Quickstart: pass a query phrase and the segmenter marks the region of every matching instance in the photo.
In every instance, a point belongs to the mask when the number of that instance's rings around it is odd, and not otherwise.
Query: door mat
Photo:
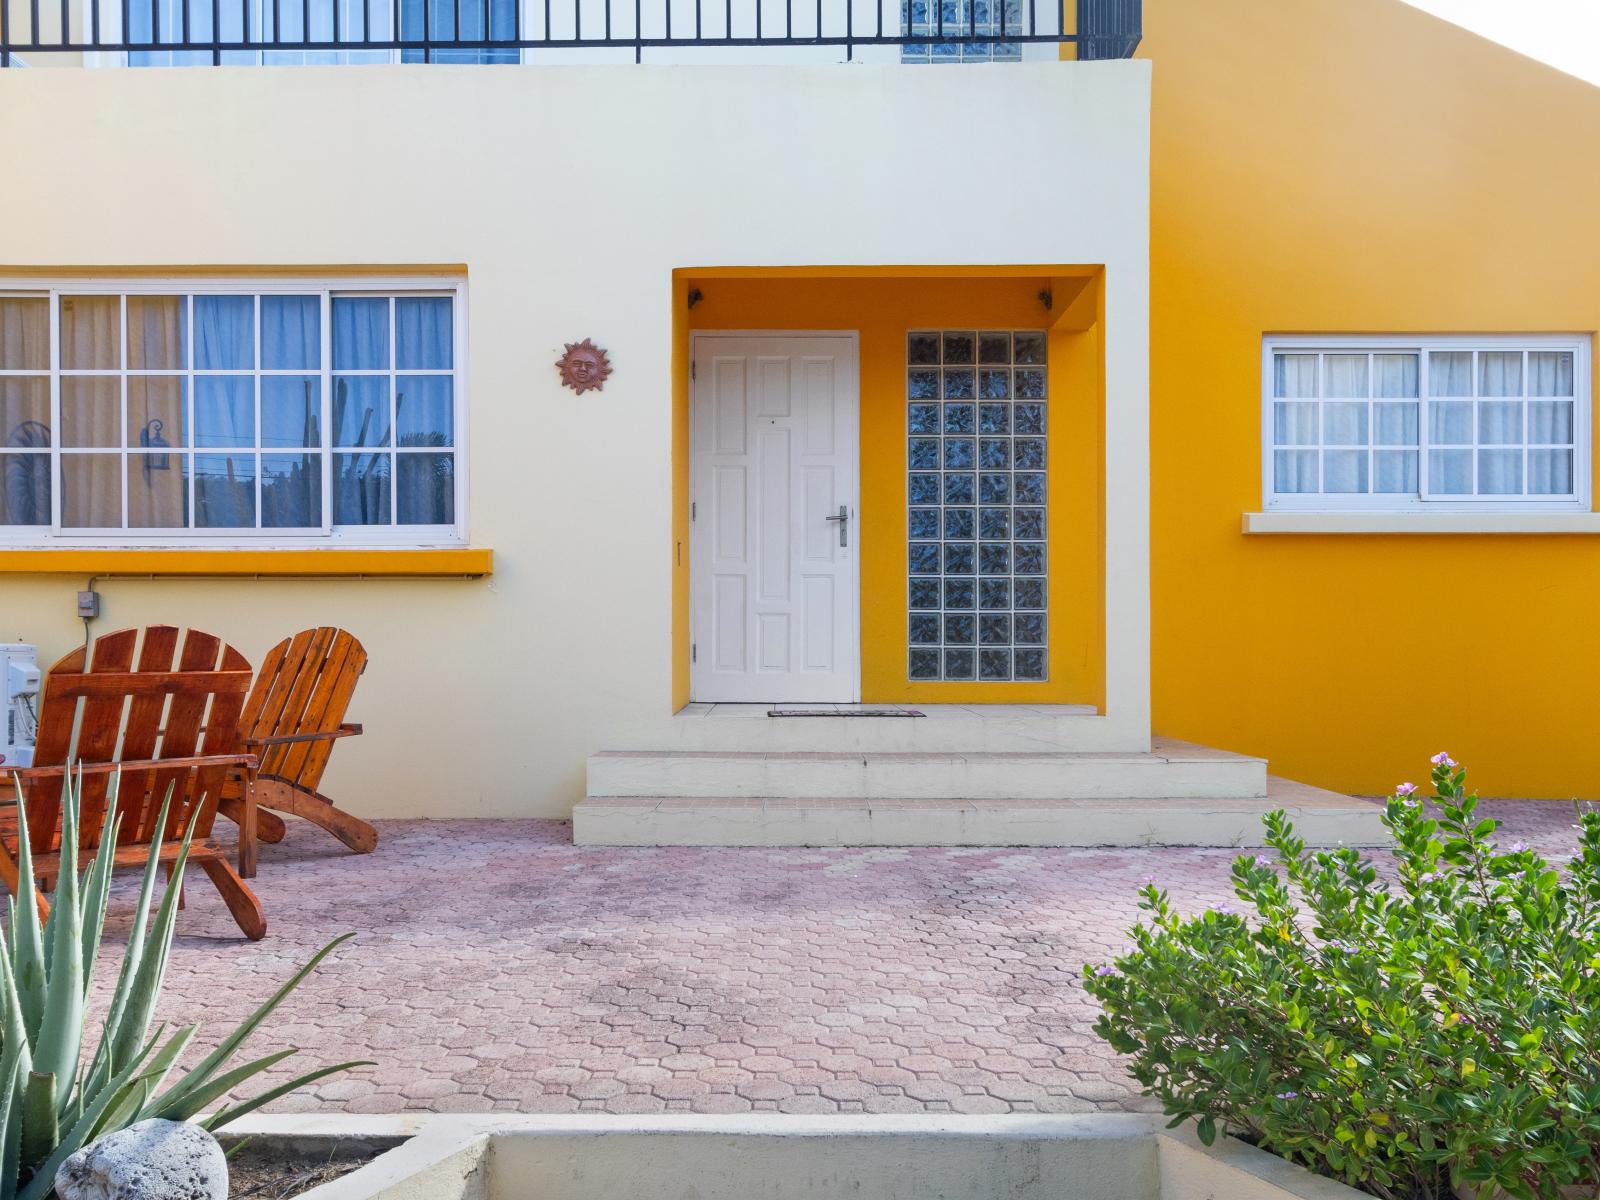
[[[834,717],[861,718],[918,718],[926,716],[923,712],[911,709],[862,709],[840,710],[775,708],[768,711],[767,717],[778,718]]]

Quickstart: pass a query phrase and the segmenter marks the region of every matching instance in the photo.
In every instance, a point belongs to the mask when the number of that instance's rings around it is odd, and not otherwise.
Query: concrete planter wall
[[[1185,1132],[1166,1131],[1160,1118],[1131,1115],[964,1117],[609,1117],[457,1116],[372,1117],[312,1115],[256,1118],[229,1132],[327,1147],[342,1139],[408,1139],[342,1179],[305,1193],[303,1200],[773,1200],[832,1200],[846,1195],[884,1200],[1216,1200],[1355,1200],[1361,1194],[1234,1140],[1206,1149]]]

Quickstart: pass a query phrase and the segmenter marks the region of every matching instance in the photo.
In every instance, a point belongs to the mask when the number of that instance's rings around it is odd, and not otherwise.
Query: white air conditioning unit
[[[41,682],[35,647],[31,645],[0,643],[0,734],[0,770],[32,766],[37,726],[38,698]]]

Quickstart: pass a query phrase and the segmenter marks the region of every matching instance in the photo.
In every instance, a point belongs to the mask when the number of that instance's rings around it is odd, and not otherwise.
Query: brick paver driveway
[[[1095,1007],[1078,984],[1082,966],[1119,950],[1141,879],[1153,874],[1187,905],[1224,900],[1230,851],[971,849],[584,849],[571,846],[567,824],[553,821],[382,822],[379,851],[360,858],[298,822],[282,846],[264,847],[257,885],[272,924],[265,942],[245,943],[203,877],[190,886],[160,1016],[171,1021],[202,1020],[202,1043],[231,1027],[324,941],[347,929],[359,935],[302,988],[260,1038],[260,1052],[293,1044],[304,1066],[356,1057],[378,1062],[278,1104],[278,1109],[572,1112],[1066,1112],[1143,1106],[1115,1059],[1090,1032]],[[1570,844],[1571,806],[1503,803],[1489,807],[1510,822],[1506,834],[1552,849]],[[112,904],[108,952],[125,937],[132,895],[124,882]],[[97,987],[104,989],[115,969],[103,964]]]

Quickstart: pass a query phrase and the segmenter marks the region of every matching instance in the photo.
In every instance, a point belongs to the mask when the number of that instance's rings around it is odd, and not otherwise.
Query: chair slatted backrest
[[[355,688],[368,660],[362,644],[346,631],[328,626],[305,630],[275,645],[265,656],[240,721],[242,736],[259,738],[333,732],[340,728]],[[317,791],[334,743],[332,739],[324,739],[262,748],[259,776],[278,779],[311,792]]]
[[[41,699],[34,766],[178,759],[238,753],[239,719],[253,673],[243,654],[211,634],[164,625],[114,631],[94,640],[91,654],[81,647],[61,658],[48,672]],[[117,802],[122,816],[119,844],[136,844],[179,837],[199,807],[196,837],[208,837],[228,768],[224,765],[186,765],[124,772]],[[25,810],[31,844],[39,851],[57,846],[62,781],[52,778],[28,784]],[[103,832],[109,774],[83,776],[81,807],[81,845],[85,850],[98,846]],[[167,830],[155,828],[168,786],[174,789]]]

